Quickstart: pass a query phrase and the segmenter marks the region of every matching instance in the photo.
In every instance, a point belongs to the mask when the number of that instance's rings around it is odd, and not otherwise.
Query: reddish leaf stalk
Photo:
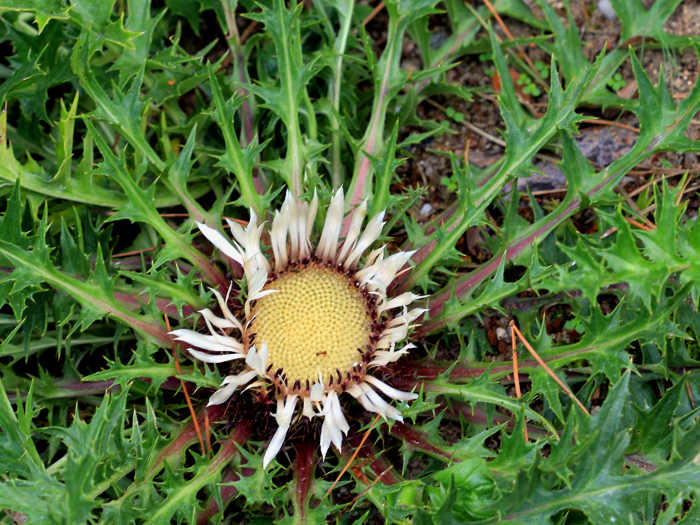
[[[210,472],[221,468],[222,464],[231,460],[239,451],[239,446],[245,443],[252,433],[253,429],[253,421],[241,421],[236,426],[232,434],[223,444],[219,451],[213,459],[208,468]]]
[[[454,362],[437,362],[427,359],[419,361],[399,361],[392,365],[395,374],[392,378],[391,384],[396,388],[409,389],[413,386],[420,386],[424,380],[433,380],[451,368],[449,379],[454,380],[471,378],[480,376],[488,369],[487,366],[453,366]],[[492,374],[495,371],[506,371],[510,370],[510,365],[506,365],[499,367],[492,367],[490,370]]]
[[[449,408],[446,404],[441,405],[440,410],[444,410],[446,418],[456,419],[460,418],[477,425],[483,426],[487,426],[505,424],[508,429],[514,428],[515,424],[512,418],[496,413],[490,416],[484,411],[472,405],[469,405],[451,400]],[[527,427],[529,435],[535,435],[546,436],[551,434],[534,425],[528,423]]]
[[[376,450],[372,444],[368,443],[359,449],[358,457],[372,461],[369,466],[376,476],[381,476],[381,481],[386,485],[392,485],[400,482],[401,480],[398,474],[393,470],[389,470],[390,465]]]
[[[232,471],[227,471],[222,478],[220,488],[219,486],[221,502],[225,505],[232,499],[238,495],[238,491],[232,483],[238,481],[240,478],[239,474]],[[210,497],[204,510],[199,513],[197,517],[197,525],[204,525],[208,524],[213,516],[220,511],[216,498]]]
[[[403,423],[399,422],[394,422],[390,430],[391,434],[401,439],[407,444],[412,446],[434,456],[440,456],[448,460],[460,461],[433,444],[429,441],[427,434]],[[384,430],[388,430],[388,425],[384,424]]]
[[[487,371],[491,376],[506,375],[512,371],[512,363],[506,361],[496,366],[489,366],[485,363],[479,363],[473,366],[465,365],[454,366],[454,362],[439,362],[425,359],[420,361],[397,362],[392,366],[395,373],[391,381],[393,387],[405,390],[423,386],[430,389],[430,382],[450,370],[449,380],[454,381],[478,377]],[[596,346],[591,346],[563,353],[542,359],[547,362],[570,359],[594,350]],[[519,361],[519,374],[528,376],[526,369],[534,369],[540,366],[536,359]]]
[[[192,420],[190,420],[167,446],[161,450],[161,451],[148,472],[147,478],[151,478],[161,468],[163,461],[183,453],[189,444],[194,443],[196,439],[196,430]],[[209,418],[215,420],[221,418],[224,412],[223,408],[219,406],[214,406],[200,410],[197,418],[199,423],[203,423],[206,411],[209,411]]]
[[[361,159],[359,167],[356,176],[354,190],[351,195],[350,206],[354,208],[360,204],[366,193],[366,187],[368,182],[371,165],[370,157],[377,153],[377,135],[381,133],[382,123],[382,119],[385,114],[386,109],[388,90],[389,70],[391,67],[391,61],[387,60],[387,66],[377,100],[370,124],[368,137],[366,141],[363,149],[360,153]],[[345,221],[343,228],[343,234],[346,235],[353,214],[349,214]]]
[[[243,127],[243,133],[244,145],[250,144],[253,139],[253,116],[248,97],[248,93],[244,86],[248,81],[244,65],[243,54],[241,50],[241,44],[247,37],[249,33],[247,28],[242,39],[239,34],[235,18],[235,12],[231,10],[226,2],[222,2],[224,14],[228,31],[227,39],[229,46],[230,53],[234,63],[234,74],[238,72],[238,79],[241,85],[239,91],[243,99],[241,106]],[[260,188],[255,187],[261,194]],[[252,26],[255,27],[256,23],[253,22]]]
[[[115,310],[108,305],[100,305],[104,310],[107,313],[122,321],[122,322],[136,330],[151,336],[163,344],[169,345],[172,340],[166,331],[160,326],[154,323],[150,323],[133,317],[123,312]]]
[[[428,236],[434,233],[438,226],[440,226],[451,220],[454,214],[458,209],[457,205],[453,205],[444,211],[425,228],[424,235]],[[430,240],[425,246],[418,248],[415,254],[411,257],[411,261],[416,265],[420,263],[434,250],[437,245],[437,240]],[[393,292],[406,291],[400,286],[412,274],[409,270],[398,274],[390,285],[389,289]],[[459,225],[459,221],[455,220],[447,227],[446,231],[450,232]],[[407,251],[414,249],[411,243],[407,242],[402,246],[402,250]]]
[[[229,280],[208,260],[203,257],[197,256],[195,260],[200,272],[206,281],[224,291],[228,288]]]
[[[577,209],[580,204],[579,200],[574,200],[554,218],[544,224],[534,232],[509,245],[505,250],[474,271],[456,280],[453,286],[438,293],[430,299],[430,320],[422,324],[418,329],[419,335],[424,335],[439,329],[446,323],[446,319],[435,319],[444,312],[445,304],[453,293],[457,298],[465,295],[496,271],[500,264],[503,257],[508,261],[514,259],[528,249],[542,237],[551,231],[561,222],[567,218]]]
[[[49,398],[61,398],[80,397],[94,395],[102,395],[109,390],[111,392],[116,393],[120,391],[120,385],[115,386],[113,380],[100,381],[94,382],[82,382],[70,381],[62,384],[60,380],[56,382],[56,389]],[[7,392],[7,396],[10,401],[15,403],[17,399],[26,400],[26,392]]]
[[[350,188],[350,198],[349,205],[351,209],[356,208],[367,194],[367,187],[370,181],[371,163],[370,158],[377,155],[383,140],[383,131],[389,99],[391,69],[395,67],[396,53],[400,53],[400,49],[391,47],[383,52],[386,61],[379,89],[377,90],[370,122],[364,139],[361,144],[358,156],[359,161]],[[398,37],[394,34],[397,30],[398,22],[394,20],[389,22],[388,33],[388,42]],[[343,236],[347,234],[354,211],[346,217],[342,230]]]
[[[295,509],[301,523],[305,523],[310,490],[312,486],[317,459],[315,452],[315,445],[312,440],[307,440],[302,441],[295,445],[295,452],[296,458],[293,468],[294,473]]]
[[[245,443],[252,433],[253,429],[252,421],[243,421],[238,423],[230,437],[224,443],[219,451],[210,463],[207,469],[208,473],[216,472],[222,468],[224,464],[230,461],[239,451],[239,447]],[[218,503],[215,498],[210,498],[206,508],[197,515],[197,524],[209,523],[209,518],[219,511]],[[238,494],[237,490],[233,485],[221,486],[220,491],[221,500],[224,505]],[[241,478],[237,473],[229,472],[223,476],[222,481],[226,483],[236,481]],[[243,468],[240,473],[245,476],[252,474],[252,470]]]
[[[581,199],[572,199],[572,201],[555,216],[548,219],[532,233],[512,243],[496,256],[474,271],[459,278],[430,298],[430,319],[421,325],[418,330],[419,337],[437,330],[444,326],[449,320],[445,318],[437,318],[444,312],[445,304],[453,294],[458,297],[466,295],[498,269],[503,257],[510,261],[523,253],[574,213],[581,205]],[[588,197],[592,197],[605,189],[618,179],[621,174],[627,171],[623,166],[611,173],[607,174],[599,184],[587,192]],[[649,146],[645,152],[646,156],[651,153]]]

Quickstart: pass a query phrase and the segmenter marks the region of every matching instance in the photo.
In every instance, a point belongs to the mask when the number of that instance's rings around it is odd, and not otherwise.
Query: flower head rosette
[[[338,397],[344,393],[350,394],[367,410],[395,420],[402,420],[400,412],[382,397],[404,401],[415,399],[417,394],[399,391],[370,374],[372,370],[396,361],[414,345],[406,344],[399,348],[413,322],[426,311],[421,308],[408,308],[419,296],[409,292],[390,298],[387,289],[414,252],[401,252],[385,257],[383,246],[367,252],[379,237],[384,225],[382,212],[370,219],[362,231],[367,209],[365,201],[354,210],[344,240],[339,240],[344,219],[345,199],[341,188],[331,200],[317,246],[312,250],[310,239],[318,207],[317,195],[309,203],[288,194],[280,210],[275,213],[269,235],[272,259],[268,259],[261,249],[262,226],[252,210],[247,228],[228,220],[234,240],[230,241],[218,231],[204,224],[198,224],[200,231],[218,249],[243,267],[247,284],[247,295],[243,310],[246,319],[239,320],[232,314],[228,298],[214,290],[222,318],[209,309],[200,310],[209,332],[205,335],[185,328],[171,333],[189,346],[188,351],[195,358],[211,364],[243,359],[246,367],[241,373],[225,377],[220,387],[210,398],[209,405],[224,404],[240,386],[259,387],[273,389],[277,405],[275,416],[278,427],[265,453],[262,465],[267,466],[279,451],[295,415],[295,409],[301,401],[301,417],[323,417],[320,445],[324,458],[332,442],[340,451],[343,435],[350,430]]]

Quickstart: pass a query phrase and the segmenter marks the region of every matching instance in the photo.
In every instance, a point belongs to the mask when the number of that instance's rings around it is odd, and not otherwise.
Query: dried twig
[[[322,499],[325,499],[334,488],[337,484],[344,474],[352,464],[356,458],[359,452],[369,436],[372,429],[376,424],[381,416],[378,414],[365,432],[358,446],[331,486],[324,495]]]
[[[514,381],[516,392],[516,397],[520,400],[522,397],[519,376],[517,355],[516,346],[516,341],[515,334],[513,329],[514,325],[512,320],[510,324],[511,332],[512,351],[513,371]],[[524,432],[524,438],[526,442],[529,441],[527,426],[526,421],[523,428]]]
[[[569,396],[581,409],[585,414],[590,415],[588,411],[566,384],[558,377],[537,353],[520,331],[515,324],[515,322],[511,320],[509,325],[512,331],[524,345],[540,366],[544,368],[545,370]]]
[[[204,443],[198,420],[187,389],[184,380],[180,377],[180,382],[188,407],[190,411],[193,423],[203,454],[205,454],[207,450]],[[176,349],[176,345],[173,343],[171,347],[176,371],[178,376],[182,375],[181,369],[177,355]],[[167,315],[164,314],[165,323],[168,332],[171,331],[169,320]],[[208,419],[206,421],[208,424]]]
[[[361,25],[364,26],[368,23],[383,9],[385,5],[385,1],[381,1],[363,21],[362,21]]]

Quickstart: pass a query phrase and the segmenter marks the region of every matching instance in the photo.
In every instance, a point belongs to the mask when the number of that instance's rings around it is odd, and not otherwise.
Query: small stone
[[[598,4],[598,8],[603,15],[610,20],[614,20],[618,18],[611,4],[610,0],[599,0]]]

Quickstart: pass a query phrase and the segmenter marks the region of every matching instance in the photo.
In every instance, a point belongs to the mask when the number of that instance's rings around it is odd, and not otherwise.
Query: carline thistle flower
[[[316,248],[312,250],[310,238],[318,207],[317,194],[309,203],[288,194],[280,210],[276,211],[269,234],[273,260],[269,260],[260,248],[263,229],[253,211],[246,229],[227,218],[234,240],[230,241],[218,231],[202,223],[197,224],[203,235],[218,249],[243,267],[247,284],[247,295],[244,306],[245,319],[239,320],[230,311],[228,298],[212,289],[223,317],[219,317],[207,308],[200,311],[210,334],[184,329],[171,331],[176,339],[190,346],[186,349],[195,358],[212,364],[244,359],[245,369],[238,374],[226,376],[218,389],[209,399],[208,406],[225,403],[239,387],[273,387],[277,405],[275,416],[278,427],[264,455],[263,466],[267,466],[281,449],[299,401],[302,407],[301,417],[323,417],[320,446],[324,459],[331,442],[340,452],[343,435],[350,430],[338,397],[344,393],[350,394],[367,410],[395,420],[402,420],[400,412],[380,395],[403,401],[414,400],[418,395],[400,391],[369,374],[372,370],[396,361],[415,345],[396,346],[405,339],[413,322],[426,311],[422,308],[407,308],[421,296],[408,292],[389,298],[387,289],[414,252],[401,251],[385,258],[383,246],[373,250],[363,259],[365,253],[379,237],[384,225],[382,212],[369,220],[362,231],[367,209],[366,200],[354,210],[344,242],[338,243],[344,218],[345,200],[342,188],[331,198],[322,232]]]

